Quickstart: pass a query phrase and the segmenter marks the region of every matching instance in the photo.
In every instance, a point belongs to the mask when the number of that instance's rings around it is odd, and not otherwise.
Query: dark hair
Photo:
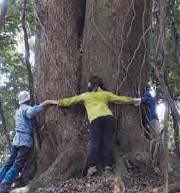
[[[93,91],[91,90],[96,91],[98,87],[99,87],[104,90],[106,90],[105,86],[103,82],[102,78],[101,78],[97,76],[92,76],[89,80],[89,81],[91,84],[91,88],[88,90]]]

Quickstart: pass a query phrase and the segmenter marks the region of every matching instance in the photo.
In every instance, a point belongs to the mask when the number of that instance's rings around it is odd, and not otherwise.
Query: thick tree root
[[[180,183],[176,183],[174,184],[170,184],[169,187],[168,193],[176,193],[180,192]],[[160,188],[155,188],[150,190],[149,193],[163,193],[163,187],[158,187]]]
[[[18,188],[17,188],[11,191],[10,193],[29,193],[30,189],[29,186],[24,186],[26,187]]]
[[[115,176],[114,183],[114,189],[113,193],[124,193],[125,191],[125,186],[120,176],[116,177]]]
[[[65,151],[60,154],[49,168],[37,179],[36,179],[30,183],[30,192],[32,192],[38,188],[39,187],[44,187],[49,185],[50,184],[56,184],[62,181],[66,180],[70,178],[75,177],[82,175],[83,170],[85,165],[86,159],[86,151],[83,146],[81,147],[76,148],[76,146],[71,146]]]

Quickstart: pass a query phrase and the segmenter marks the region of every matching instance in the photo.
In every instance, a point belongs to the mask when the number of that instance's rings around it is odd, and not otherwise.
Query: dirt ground
[[[65,182],[62,182],[54,186],[52,186],[45,188],[40,188],[34,193],[112,193],[114,188],[114,180],[115,176],[111,174],[106,175],[96,176],[95,176],[91,178],[87,178],[87,177],[79,179],[71,179]],[[126,177],[122,177],[123,181],[125,185],[125,193],[147,193],[150,188],[156,187],[161,185],[161,177],[151,176],[150,175],[141,173],[136,176]]]

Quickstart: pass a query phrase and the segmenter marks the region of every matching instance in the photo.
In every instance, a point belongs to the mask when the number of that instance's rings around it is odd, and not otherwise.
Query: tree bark
[[[24,39],[25,53],[25,62],[28,75],[28,83],[29,87],[31,104],[34,105],[34,84],[33,75],[31,67],[30,58],[30,51],[28,39],[28,34],[25,21],[26,17],[27,1],[28,0],[21,0],[21,22],[24,35]]]
[[[167,101],[164,102],[166,107],[164,118],[164,142],[163,146],[164,144],[163,153],[163,183],[164,187],[163,189],[163,193],[168,193],[168,187],[169,171],[169,166],[168,168],[169,164],[168,145],[168,120],[169,110]]]
[[[79,69],[80,63],[80,36],[83,19],[81,15],[83,11],[84,1],[61,0],[61,1],[56,0],[54,1],[35,1],[36,8],[36,12],[35,14],[37,22],[36,59],[36,72],[37,70],[36,79],[36,91],[38,95],[38,100],[41,101],[48,98],[57,99],[74,95],[79,92],[79,79],[80,73]],[[48,109],[44,115],[40,117],[40,121],[42,124],[42,147],[38,157],[39,169],[39,173],[45,171],[54,161],[65,150],[74,145],[74,142],[79,141],[79,135],[83,137],[83,129],[87,130],[84,124],[84,114],[79,113],[78,110],[79,106],[76,108],[70,108],[67,110],[61,109],[54,107]],[[82,152],[82,156],[76,161],[84,165],[85,154],[83,157],[84,152],[87,152],[85,144]],[[83,143],[80,141],[78,147],[73,146],[78,150]]]
[[[169,186],[168,193],[178,193],[180,190],[180,183],[176,183],[174,184],[170,184]],[[151,193],[163,193],[163,188],[165,187],[159,187],[157,188],[152,189],[148,192]]]
[[[108,90],[120,95],[125,95],[134,97],[141,96],[143,93],[146,80],[146,71],[148,66],[146,60],[147,55],[146,50],[148,45],[147,42],[147,35],[150,25],[151,1],[133,1],[129,0],[123,1],[115,0],[111,1],[107,0],[95,1],[87,1],[86,12],[86,17],[83,41],[83,47],[82,86],[84,88],[88,78],[92,75],[96,74],[102,77],[107,85]],[[133,153],[147,152],[146,145],[143,146],[142,143],[146,143],[141,135],[141,125],[138,112],[138,109],[132,106],[123,106],[123,105],[115,110],[115,114],[117,122],[117,132],[118,152],[127,153]]]
[[[4,26],[6,13],[7,13],[8,5],[8,1],[6,0],[2,3],[2,7],[0,7],[0,33],[1,31]]]
[[[3,109],[2,104],[1,97],[0,100],[0,115],[2,123],[3,130],[4,136],[5,134],[6,139],[9,149],[11,149],[11,141],[8,128],[6,122]]]
[[[175,150],[176,155],[179,156],[180,156],[180,152],[179,141],[179,125],[177,120],[173,112],[171,113],[173,121],[174,136]]]
[[[56,99],[71,96],[77,94],[86,90],[87,81],[90,76],[96,74],[102,77],[104,81],[107,85],[107,89],[117,94],[135,97],[142,95],[144,90],[146,79],[146,70],[148,66],[146,61],[148,44],[147,42],[148,32],[150,28],[151,1],[137,0],[127,0],[123,1],[115,0],[90,0],[86,2],[83,0],[62,0],[44,1],[35,0],[35,12],[37,28],[36,47],[36,91],[39,101],[49,98]],[[88,131],[84,112],[78,104],[78,106],[67,109],[62,109],[54,107],[48,109],[43,116],[39,118],[42,128],[42,147],[38,157],[38,175],[46,170],[40,177],[36,184],[44,185],[49,182],[65,179],[82,173],[86,162],[88,149]],[[117,133],[116,137],[117,145],[117,158],[123,154],[129,153],[135,155],[141,159],[146,159],[149,157],[148,148],[148,143],[141,133],[141,123],[137,109],[133,105],[112,108],[117,120]]]

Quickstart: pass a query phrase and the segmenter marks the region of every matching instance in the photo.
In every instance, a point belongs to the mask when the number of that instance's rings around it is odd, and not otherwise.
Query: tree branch
[[[9,133],[6,122],[3,109],[1,99],[0,97],[0,115],[2,122],[3,132],[6,138],[9,149],[11,148],[11,141]]]

